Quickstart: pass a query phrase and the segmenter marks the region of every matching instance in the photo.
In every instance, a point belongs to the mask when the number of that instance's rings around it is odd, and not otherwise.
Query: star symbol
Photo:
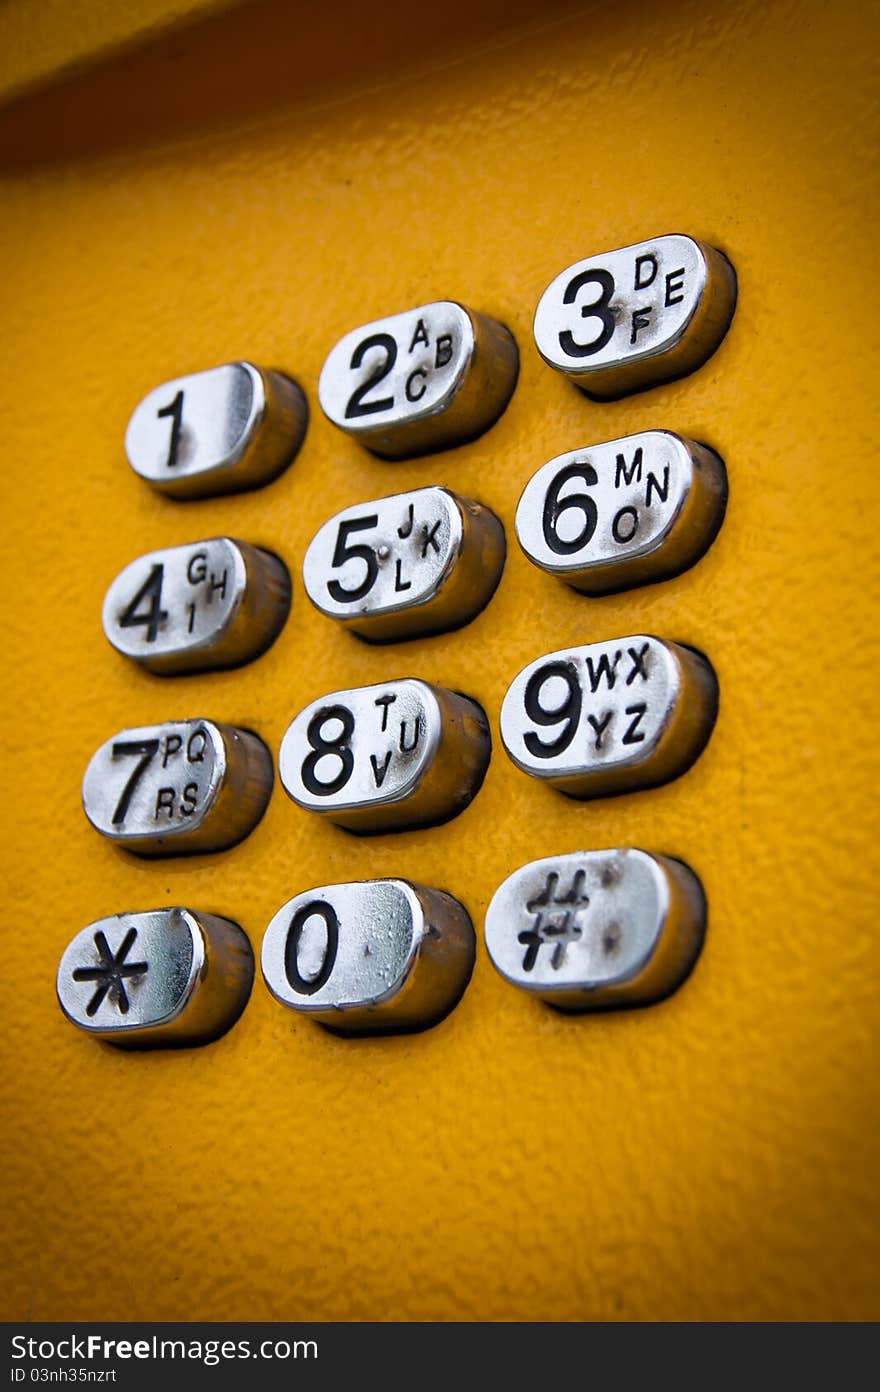
[[[122,978],[140,976],[148,970],[147,962],[129,963],[125,960],[137,937],[137,929],[130,928],[115,955],[111,952],[103,931],[95,932],[94,939],[100,959],[99,966],[77,968],[72,973],[74,981],[96,981],[96,989],[86,1008],[86,1014],[90,1017],[94,1016],[107,994],[122,1014],[126,1014],[131,1007]]]

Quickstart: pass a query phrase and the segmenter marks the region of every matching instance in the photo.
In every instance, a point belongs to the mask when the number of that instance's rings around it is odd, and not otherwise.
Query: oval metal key
[[[659,785],[681,775],[701,753],[711,733],[717,713],[718,695],[715,673],[705,656],[683,645],[642,634],[553,652],[531,663],[512,681],[502,704],[500,722],[502,739],[510,759],[525,772],[548,782],[574,798],[588,799]]]
[[[265,370],[247,362],[235,362],[174,379],[153,389],[135,408],[126,430],[125,449],[132,469],[155,488],[175,498],[188,499],[257,488],[275,478],[293,460],[304,438],[308,415],[306,399],[298,384],[278,371]]]
[[[102,617],[105,636],[118,651],[153,672],[166,675],[237,666],[256,658],[272,644],[286,621],[290,605],[290,579],[285,565],[273,554],[224,536],[204,541],[151,552],[130,563],[112,582],[104,601]]]
[[[599,595],[672,577],[694,564],[711,545],[723,519],[727,496],[726,470],[722,461],[710,448],[664,430],[653,430],[568,452],[549,461],[529,480],[517,506],[515,527],[522,550],[538,567],[557,575],[580,593]]]
[[[719,250],[681,234],[662,236],[576,262],[560,273],[542,294],[533,322],[537,350],[548,364],[568,377],[588,395],[600,400],[613,399],[685,376],[701,365],[718,347],[730,324],[736,303],[737,283],[732,265]]]
[[[251,832],[265,812],[273,784],[273,763],[268,749],[253,732],[204,720],[186,720],[124,730],[101,746],[89,763],[83,780],[82,799],[86,816],[98,832],[128,849],[146,857],[217,851],[235,845]]]
[[[413,678],[330,693],[311,703],[296,716],[283,737],[279,757],[279,774],[286,791],[299,806],[326,816],[348,830],[368,833],[439,824],[461,813],[477,793],[489,763],[491,744],[488,722],[480,706],[469,698]]]
[[[348,508],[328,520],[313,537],[303,561],[303,580],[310,600],[320,610],[370,641],[389,641],[447,630],[467,623],[488,603],[500,579],[506,552],[505,531],[495,514],[480,504],[460,497],[442,487],[434,486],[402,493]]]
[[[458,1003],[470,979],[475,957],[475,939],[470,917],[460,903],[446,893],[398,878],[322,886],[295,896],[280,909],[269,925],[262,943],[261,964],[267,987],[278,1001],[339,1032],[354,1034],[420,1030],[437,1023]]]
[[[346,334],[331,350],[322,368],[318,390],[320,405],[329,420],[378,455],[392,459],[415,456],[470,441],[488,429],[503,412],[514,390],[518,371],[518,346],[506,327],[453,301],[439,301],[366,324]]]
[[[702,948],[707,908],[701,884],[691,869],[679,860],[634,849],[573,852],[535,861],[514,872],[493,895],[485,920],[485,943],[494,966],[507,981],[564,1011],[593,1011],[647,1004],[669,996],[689,974]]]
[[[110,916],[95,922],[78,932],[62,955],[57,974],[57,995],[64,1014],[76,1027],[127,1048],[175,1047],[208,1043],[226,1032],[242,1014],[251,990],[255,965],[249,941],[238,925],[227,919],[178,907]]]

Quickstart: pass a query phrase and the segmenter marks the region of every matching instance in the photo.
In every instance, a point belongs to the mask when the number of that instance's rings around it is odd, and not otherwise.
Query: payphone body
[[[875,264],[869,6],[695,3],[444,6],[442,15],[394,3],[378,14],[335,0],[319,16],[284,4],[139,4],[133,6],[4,8],[3,167],[5,665],[3,1170],[10,1253],[2,1278],[7,1319],[684,1320],[878,1317],[876,827],[872,814],[875,503],[870,293]],[[433,1030],[391,1038],[343,1039],[279,1007],[258,977],[240,1022],[214,1045],[134,1056],[76,1034],[58,1011],[53,976],[61,949],[83,925],[110,914],[186,903],[241,924],[255,948],[280,904],[313,884],[400,875],[457,895],[477,926],[477,966],[460,1004]],[[94,836],[80,809],[80,782],[91,752],[122,727],[198,716],[256,730],[275,754],[294,714],[323,692],[409,676],[471,695],[487,711],[495,749],[482,789],[459,818],[443,826],[358,839],[294,806],[277,782],[263,822],[235,849],[190,859],[139,861]],[[527,860],[621,844],[680,858],[697,871],[709,901],[706,945],[691,976],[669,1000],[641,1009],[570,1018],[510,987],[490,966],[481,923],[498,884]],[[718,721],[705,753],[679,781],[614,798],[577,803],[526,777],[504,756],[498,732],[501,700],[514,675],[543,652],[645,630],[708,654],[721,690]],[[533,567],[514,541],[513,516],[527,479],[556,454],[652,428],[706,442],[725,459],[731,494],[718,540],[692,570],[647,588],[588,598]],[[691,377],[613,402],[593,402],[541,362],[532,338],[533,309],[550,279],[582,256],[672,231],[717,245],[736,266],[740,299],[719,351]],[[506,569],[491,603],[463,630],[370,648],[308,604],[300,571],[308,542],[333,511],[432,483],[488,505],[507,529]],[[389,464],[332,428],[318,409],[317,378],[331,346],[356,325],[442,297],[462,300],[508,326],[520,347],[520,378],[507,411],[483,437],[449,451]],[[240,670],[168,678],[143,673],[111,650],[100,631],[101,600],[114,576],[141,552],[227,534],[281,555],[294,578],[290,621],[267,654]],[[295,463],[273,483],[250,493],[181,503],[156,495],[126,467],[122,444],[131,409],[157,382],[243,357],[292,374],[309,398],[310,424]]]

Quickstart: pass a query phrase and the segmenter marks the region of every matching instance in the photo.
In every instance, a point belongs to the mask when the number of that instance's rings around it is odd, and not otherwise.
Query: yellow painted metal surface
[[[139,46],[154,39],[163,39],[169,31],[188,21],[225,8],[224,0],[140,0],[134,5],[117,0],[8,0],[0,6],[0,92],[4,99],[91,65],[104,56],[114,58],[122,48]]]
[[[376,69],[262,99],[250,65],[253,114],[182,102],[176,131],[161,127],[162,89],[144,93],[147,70],[130,69],[131,108],[90,110],[100,78],[71,94],[53,162],[50,120],[0,112],[7,173],[2,192],[4,665],[2,1166],[7,1239],[1,1308],[8,1318],[675,1319],[878,1317],[876,826],[872,814],[875,466],[871,419],[875,198],[868,5],[624,2],[556,8],[434,57],[424,16],[392,37]],[[404,874],[461,896],[478,925],[495,886],[520,863],[559,851],[622,844],[679,855],[700,873],[711,905],[707,947],[678,995],[650,1010],[564,1019],[505,985],[480,949],[473,981],[459,1008],[433,1032],[408,1038],[344,1041],[281,1010],[258,979],[247,1011],[229,1036],[205,1049],[129,1057],[74,1032],[56,1007],[53,975],[63,945],[92,918],[180,902],[238,919],[256,947],[273,911],[296,890],[335,879]],[[411,674],[473,694],[490,713],[496,748],[483,791],[461,817],[443,828],[359,841],[297,809],[277,786],[264,823],[230,853],[168,864],[127,859],[91,832],[79,807],[80,778],[92,750],[119,727],[199,714],[257,729],[275,750],[293,713],[324,690]],[[692,643],[712,656],[722,688],[719,725],[698,765],[666,788],[579,806],[519,774],[499,748],[497,715],[508,680],[541,651],[641,630]],[[692,572],[654,588],[588,601],[531,567],[512,538],[514,508],[527,476],[560,451],[656,426],[709,442],[727,459],[731,504],[717,543]],[[740,306],[723,347],[693,378],[609,405],[593,404],[541,364],[530,338],[533,305],[553,274],[579,257],[666,231],[684,231],[724,248],[739,271]],[[365,648],[310,607],[297,572],[309,538],[333,509],[432,481],[493,506],[508,526],[509,561],[495,600],[465,631],[383,649]],[[392,466],[371,458],[320,417],[315,384],[329,346],[354,324],[447,295],[506,321],[522,348],[520,384],[502,421],[480,441],[442,455]],[[280,552],[295,573],[292,619],[271,653],[239,672],[162,681],[126,665],[102,639],[99,610],[107,583],[138,552],[225,532]],[[183,505],[157,497],[127,469],[121,444],[129,410],[159,380],[242,356],[290,371],[307,390],[313,415],[301,456],[277,483],[249,495]],[[260,38],[268,74],[305,19],[280,4]],[[234,24],[213,39],[213,68],[235,86]]]

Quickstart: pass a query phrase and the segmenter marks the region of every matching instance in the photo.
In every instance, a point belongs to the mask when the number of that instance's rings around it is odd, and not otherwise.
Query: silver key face
[[[522,770],[577,798],[592,798],[654,786],[681,775],[699,755],[709,738],[717,712],[717,681],[705,657],[684,646],[641,634],[554,652],[531,663],[513,681],[504,698],[500,719],[502,740],[511,759]]]
[[[401,458],[449,447],[474,438],[492,425],[505,408],[514,389],[518,368],[518,351],[510,332],[503,326],[452,301],[440,301],[369,323],[346,334],[329,353],[321,372],[318,391],[321,407],[330,421],[382,457]]]
[[[311,602],[324,613],[372,641],[389,641],[445,630],[467,622],[486,605],[498,583],[506,556],[503,526],[490,510],[439,487],[426,487],[351,507],[327,521],[311,541],[303,563],[303,580]]]
[[[177,907],[111,916],[90,924],[75,936],[62,955],[57,974],[57,995],[64,1014],[78,1028],[127,1047],[165,1047],[205,1043],[220,1036],[238,1019],[249,997],[254,973],[253,954],[248,940],[237,924],[222,918]]]
[[[276,913],[264,936],[261,957],[263,975],[270,991],[279,1002],[343,1033],[373,1033],[424,1028],[437,1022],[458,1002],[470,978],[476,947],[471,920],[460,903],[445,893],[397,879],[325,885],[295,896]]]
[[[710,449],[667,431],[655,430],[575,450],[550,460],[528,481],[516,511],[516,533],[523,551],[537,566],[556,575],[581,592],[596,595],[660,580],[681,572],[696,561],[711,544],[722,521],[727,497],[726,471],[720,458]]]
[[[635,849],[567,853],[535,861],[518,870],[502,883],[490,902],[485,921],[485,943],[495,969],[513,985],[565,1010],[588,1011],[644,1004],[671,994],[690,972],[702,946],[705,928],[705,900],[698,878],[681,862]]]
[[[243,839],[260,820],[270,797],[273,778],[272,757],[260,739],[250,732],[206,720],[184,720],[122,731],[99,748],[86,769],[82,792],[83,807],[90,822],[102,835],[139,854],[152,856],[184,854],[225,849]]]
[[[479,705],[468,698],[413,678],[335,692],[310,703],[293,721],[283,737],[279,755],[279,776],[288,794],[301,807],[326,816],[342,827],[363,832],[403,829],[442,822],[461,812],[477,793],[489,761],[491,745],[488,723]]]
[[[236,362],[177,378],[150,391],[134,410],[126,432],[125,447],[131,468],[156,489],[176,498],[207,496],[257,487],[277,476],[290,462],[301,445],[307,422],[307,403],[299,386],[281,373],[261,369],[248,362]]]
[[[161,674],[193,672],[238,665],[257,657],[275,640],[285,621],[290,607],[290,581],[285,566],[272,554],[224,536],[197,543],[151,552],[130,563],[112,582],[104,601],[102,617],[105,636],[118,651],[151,671]]]
[[[732,266],[720,252],[685,235],[666,235],[579,261],[565,269],[551,282],[538,303],[533,325],[537,349],[546,362],[596,399],[611,399],[689,374],[717,349],[730,324],[736,302],[736,278]]]

